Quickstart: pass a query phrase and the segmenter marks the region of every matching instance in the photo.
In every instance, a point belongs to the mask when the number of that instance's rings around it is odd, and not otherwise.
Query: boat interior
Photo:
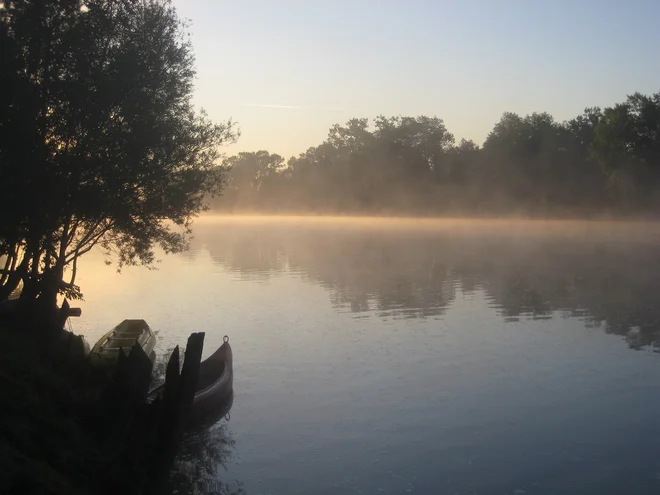
[[[200,366],[197,385],[197,390],[202,390],[208,387],[217,381],[221,377],[225,370],[226,364],[224,360],[219,360],[214,362],[208,363],[202,362]]]
[[[111,338],[108,342],[104,347],[106,349],[115,349],[122,348],[126,349],[131,347],[135,342],[135,338]]]
[[[144,320],[125,320],[117,326],[114,332],[109,336],[107,341],[103,345],[104,348],[110,349],[114,349],[131,347],[136,340],[142,345],[149,336],[148,326]]]

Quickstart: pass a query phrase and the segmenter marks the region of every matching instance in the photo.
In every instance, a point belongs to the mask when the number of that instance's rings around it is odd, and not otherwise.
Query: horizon
[[[243,132],[238,142],[224,148],[228,156],[243,151],[267,150],[288,159],[325,140],[330,127],[356,117],[429,115],[441,118],[458,143],[463,137],[480,145],[504,112],[518,113],[549,112],[559,123],[580,114],[585,107],[613,105],[635,92],[653,93],[660,89],[660,66],[655,59],[654,48],[660,41],[654,22],[660,15],[660,3],[640,0],[630,5],[589,0],[576,5],[563,0],[553,3],[511,1],[501,6],[478,0],[467,3],[417,1],[406,3],[390,1],[377,4],[364,1],[354,4],[341,0],[332,4],[290,2],[274,5],[261,1],[216,3],[200,0],[174,1],[181,18],[187,19],[196,60],[197,74],[194,102],[218,122],[231,116]]]

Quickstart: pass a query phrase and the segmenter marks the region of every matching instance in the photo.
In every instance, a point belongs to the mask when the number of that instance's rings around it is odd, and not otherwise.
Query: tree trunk
[[[62,285],[64,273],[64,261],[62,258],[57,261],[55,265],[45,272],[41,282],[40,293],[38,297],[40,309],[49,312],[57,308],[57,297],[61,285]]]
[[[73,257],[72,266],[72,272],[71,279],[69,283],[72,287],[74,285],[77,273],[77,264],[78,254],[76,253],[74,259]]]
[[[28,243],[25,256],[29,263],[29,269],[23,278],[24,286],[20,298],[29,303],[34,302],[39,294],[39,265],[41,258],[41,251],[38,245],[35,241],[28,241]]]
[[[57,307],[57,297],[64,280],[64,272],[66,253],[66,249],[68,242],[68,230],[71,222],[68,219],[62,230],[58,248],[51,253],[49,248],[53,245],[54,235],[52,233],[47,236],[46,248],[46,255],[44,261],[44,265],[43,276],[39,294],[40,308],[45,311],[49,312]]]
[[[10,296],[13,291],[17,289],[21,281],[24,277],[27,272],[28,264],[29,260],[29,256],[25,255],[22,260],[17,269],[12,271],[9,275],[4,285],[0,286],[0,301],[4,301]]]
[[[17,260],[19,255],[18,246],[14,245],[11,250],[8,250],[7,258],[6,259],[3,272],[0,277],[0,287],[4,285],[7,281],[10,274],[15,271]]]

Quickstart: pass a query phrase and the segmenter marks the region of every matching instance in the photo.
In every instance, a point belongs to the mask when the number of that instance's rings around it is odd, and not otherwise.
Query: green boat
[[[136,342],[141,346],[145,353],[153,363],[156,357],[154,350],[156,339],[154,334],[147,323],[141,319],[128,319],[123,321],[103,336],[94,346],[89,355],[90,363],[95,366],[102,367],[108,367],[113,365],[117,361],[120,350],[127,356],[133,346]]]

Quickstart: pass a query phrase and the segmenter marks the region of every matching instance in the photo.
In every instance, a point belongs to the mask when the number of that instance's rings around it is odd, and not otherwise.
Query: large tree
[[[284,166],[284,158],[276,154],[271,154],[265,151],[242,152],[237,155],[224,159],[222,173],[227,175],[225,195],[220,204],[234,208],[243,206],[252,207],[259,206],[260,195],[270,184],[276,175]]]
[[[605,109],[595,129],[592,151],[594,157],[607,175],[609,191],[627,207],[641,204],[647,207],[657,205],[659,201],[657,190],[657,185],[660,179],[660,92],[649,96],[638,93],[629,96],[625,102]]]
[[[58,290],[75,296],[75,267],[77,258],[99,244],[116,255],[119,264],[152,263],[156,245],[168,252],[184,249],[192,218],[204,207],[205,197],[221,190],[222,176],[216,169],[220,145],[236,138],[237,133],[233,122],[211,123],[203,113],[196,113],[191,102],[195,72],[193,54],[183,25],[171,3],[164,0],[91,0],[7,1],[0,10],[0,181],[0,254],[6,255],[0,286],[0,301],[23,279],[23,298],[42,299],[52,306]],[[71,278],[64,284],[66,267],[71,267]]]

